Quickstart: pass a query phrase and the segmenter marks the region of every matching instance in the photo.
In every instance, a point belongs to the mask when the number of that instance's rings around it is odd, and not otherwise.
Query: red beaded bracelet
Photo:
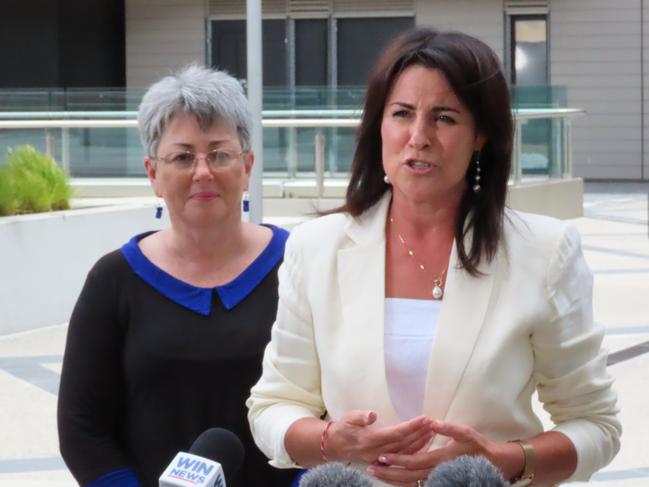
[[[320,442],[320,449],[321,457],[322,459],[325,463],[329,461],[327,456],[325,452],[325,447],[329,429],[333,423],[333,421],[328,421],[321,433]]]

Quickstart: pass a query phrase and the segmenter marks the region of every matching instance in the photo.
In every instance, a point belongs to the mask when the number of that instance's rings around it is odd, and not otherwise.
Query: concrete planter
[[[564,178],[560,179],[548,179],[523,183],[509,187],[507,203],[511,208],[521,211],[546,215],[561,219],[571,219],[583,216],[583,195],[584,187],[582,178]]]
[[[152,205],[137,204],[65,211],[0,218],[0,335],[28,330],[67,322],[89,269],[100,256],[119,247],[134,234],[167,226],[169,221],[155,219]]]

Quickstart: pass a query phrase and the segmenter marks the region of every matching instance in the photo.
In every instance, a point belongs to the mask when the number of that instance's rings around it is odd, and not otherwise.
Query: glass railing
[[[562,148],[562,138],[563,128],[561,119],[539,118],[527,120],[525,124],[518,127],[522,130],[521,139],[521,167],[523,175],[533,175],[558,176],[562,171],[563,162],[560,158],[563,153]],[[521,110],[536,109],[553,109],[568,107],[566,90],[565,86],[543,86],[515,86],[512,91],[512,103],[515,109]]]
[[[32,90],[14,91],[0,90],[0,165],[10,147],[29,144],[53,156],[74,177],[145,177],[142,161],[144,153],[140,143],[135,123],[136,111],[142,92],[118,90],[78,90],[46,91]],[[265,89],[264,96],[263,124],[264,128],[264,170],[266,176],[292,179],[312,178],[319,172],[330,178],[346,178],[349,171],[354,149],[355,132],[365,91],[357,87],[337,88],[309,87],[290,92],[284,89]],[[559,108],[565,105],[565,90],[557,87],[531,87],[514,90],[513,97],[518,109],[514,111],[517,127],[515,146],[513,180],[528,175],[560,177],[570,173],[570,118],[578,112]]]
[[[99,88],[69,88],[65,89],[0,89],[0,112],[37,112],[116,111],[136,111],[145,89]],[[266,87],[263,94],[264,110],[286,110],[299,109],[316,110],[320,109],[327,110],[343,109],[360,110],[363,104],[366,89],[361,86],[300,86],[292,89],[281,87]],[[512,103],[515,108],[558,108],[567,106],[567,95],[565,86],[541,85],[543,86],[515,86],[512,91]]]

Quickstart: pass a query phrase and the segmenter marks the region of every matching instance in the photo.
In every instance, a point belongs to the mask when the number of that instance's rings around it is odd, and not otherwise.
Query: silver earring
[[[476,193],[480,192],[481,188],[480,183],[481,176],[480,159],[480,152],[476,151],[475,163],[476,167],[475,172],[474,184],[472,188],[474,192],[475,193]]]
[[[161,219],[163,212],[163,207],[160,198],[158,198],[157,201],[155,209],[155,218],[157,219]]]
[[[390,184],[390,181],[388,175],[386,175],[388,174],[384,175],[383,179],[385,184],[388,185]]]

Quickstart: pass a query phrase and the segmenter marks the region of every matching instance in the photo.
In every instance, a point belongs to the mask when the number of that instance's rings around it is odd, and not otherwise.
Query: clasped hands
[[[374,411],[356,410],[346,414],[332,424],[328,434],[326,449],[328,457],[332,460],[344,462],[361,462],[370,464],[367,471],[372,476],[385,482],[399,486],[410,487],[427,478],[431,470],[440,464],[464,454],[483,455],[496,464],[500,445],[489,441],[477,431],[469,426],[448,423],[420,416],[392,426],[380,427],[369,427],[377,421],[377,415]],[[434,437],[439,434],[449,438],[448,442],[441,448],[431,451],[426,451]]]

